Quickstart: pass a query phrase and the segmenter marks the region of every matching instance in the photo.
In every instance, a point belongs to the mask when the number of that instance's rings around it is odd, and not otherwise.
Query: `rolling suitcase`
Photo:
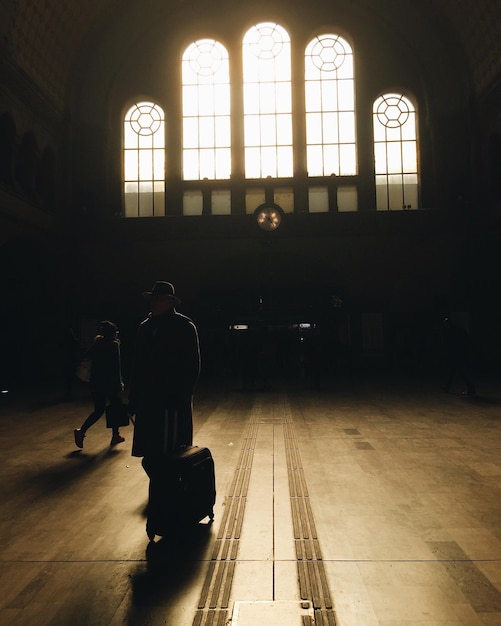
[[[143,458],[143,466],[150,479],[146,532],[151,541],[156,535],[163,536],[173,535],[188,530],[206,517],[213,521],[214,517],[214,507],[216,495],[214,463],[210,450],[205,447],[189,446],[156,459]]]

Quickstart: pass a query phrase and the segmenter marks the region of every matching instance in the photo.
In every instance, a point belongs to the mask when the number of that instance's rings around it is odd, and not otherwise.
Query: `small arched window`
[[[245,174],[247,178],[288,177],[293,176],[292,121],[291,80],[291,62],[290,39],[284,28],[274,23],[260,23],[248,30],[243,40],[243,59]]]
[[[152,102],[140,102],[133,105],[127,112],[124,118],[124,133],[123,137],[124,153],[124,203],[125,217],[144,217],[165,215],[165,126],[164,113],[161,107]]]
[[[185,50],[182,61],[183,103],[183,176],[185,180],[220,179],[229,179],[231,172],[230,90],[228,53],[223,45],[213,39],[203,39],[194,42]]]
[[[347,41],[336,34],[326,34],[316,37],[306,46],[305,57],[305,98],[307,157],[308,176],[355,175],[357,170],[353,52]]]
[[[416,116],[415,108],[411,101],[402,94],[394,93],[388,93],[381,96],[374,102],[373,111],[376,198],[377,210],[389,210],[418,208],[418,182]]]

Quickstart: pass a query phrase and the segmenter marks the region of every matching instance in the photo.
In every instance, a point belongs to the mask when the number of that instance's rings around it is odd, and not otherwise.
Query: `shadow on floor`
[[[212,524],[206,524],[200,523],[175,536],[163,538],[156,542],[150,542],[146,550],[146,563],[138,568],[131,576],[132,588],[132,600],[128,616],[128,624],[170,623],[167,616],[168,611],[174,600],[182,597],[184,592],[190,588],[204,563],[204,554],[211,537]]]

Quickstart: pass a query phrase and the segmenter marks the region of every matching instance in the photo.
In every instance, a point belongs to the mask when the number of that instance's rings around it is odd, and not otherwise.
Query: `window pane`
[[[164,184],[165,172],[165,154],[163,149],[161,150],[155,150],[153,156],[153,177],[155,181],[161,181],[162,188]]]
[[[355,134],[354,113],[341,112],[343,113],[339,113],[339,129],[340,135],[339,139],[341,143],[355,143]]]
[[[324,174],[323,169],[323,149],[321,145],[312,146],[311,145],[307,147],[307,160],[309,169],[308,170],[308,176],[321,176]]]
[[[376,187],[382,187],[386,183],[386,207],[381,207],[383,200],[383,191],[377,192],[378,208],[397,209],[412,207],[418,208],[418,182],[417,159],[416,124],[415,110],[411,101],[401,94],[389,93],[378,98],[373,104],[374,134],[374,151],[377,174],[387,174],[385,183],[383,177],[376,177]]]
[[[215,120],[215,124],[216,146],[225,146],[229,147],[231,144],[231,136],[230,117],[216,117]]]
[[[306,117],[307,132],[309,138],[310,144],[318,144],[322,143],[322,119],[321,114],[315,113],[308,113]]]
[[[229,190],[215,190],[212,192],[211,203],[211,213],[214,215],[231,215],[231,194]]]
[[[164,185],[163,183],[155,182],[153,186],[154,216],[161,216],[165,215],[165,200]]]
[[[292,213],[294,209],[294,194],[292,188],[276,188],[274,193],[274,197],[275,203],[279,205],[283,209],[285,213]]]
[[[345,144],[340,146],[340,155],[339,159],[340,165],[340,170],[339,174],[344,176],[355,175],[357,170],[356,165],[356,149],[354,144]]]
[[[198,118],[185,117],[183,121],[183,144],[186,149],[191,148],[196,148],[198,145]]]
[[[327,144],[323,146],[323,175],[329,175],[334,174],[339,175],[339,149],[338,145],[331,145]]]
[[[230,119],[230,95],[228,54],[224,46],[213,39],[202,39],[194,42],[186,48],[182,58],[184,135],[183,136],[183,174],[185,179],[217,178],[222,170],[220,164],[216,164],[216,155],[219,148],[229,147],[231,138]]]
[[[402,173],[401,149],[401,145],[398,143],[392,142],[386,144],[387,150],[387,173]]]
[[[184,150],[183,155],[183,173],[184,179],[189,180],[194,180],[199,179],[198,152],[198,150]]]
[[[125,183],[125,192],[124,203],[125,217],[138,217],[138,200],[139,196],[138,191],[139,187],[138,183]]]
[[[388,170],[387,171],[386,149],[386,145],[383,143],[378,143],[374,145],[375,165],[375,174],[386,174]]]
[[[261,147],[261,169],[259,177],[264,177],[268,176],[277,177],[277,151],[276,147]]]
[[[279,25],[272,23],[262,23],[254,26],[244,36],[242,52],[243,57],[244,97],[244,138],[246,147],[260,146],[261,150],[245,150],[245,169],[247,177],[276,176],[285,171],[290,172],[287,176],[293,175],[290,165],[292,150],[292,137],[290,65],[290,41],[287,32]]]
[[[151,150],[153,146],[153,139],[151,134],[148,135],[143,133],[138,135],[137,140],[137,147],[141,149],[147,150]]]
[[[183,215],[202,215],[203,203],[203,199],[201,191],[195,190],[190,190],[183,193]]]
[[[260,118],[257,116],[246,116],[244,120],[245,126],[246,145],[250,146],[254,146],[259,145],[260,141]]]
[[[339,144],[340,140],[339,135],[339,115],[336,113],[324,113],[322,117],[323,117],[323,141],[327,144]]]
[[[337,191],[337,203],[339,212],[353,212],[358,210],[358,196],[356,187],[339,187]]]
[[[310,177],[314,172],[322,171],[324,175],[334,174],[355,175],[357,171],[353,56],[351,48],[347,41],[335,34],[325,34],[312,39],[305,50],[305,83],[307,121],[306,125],[307,155],[307,167]],[[322,136],[319,137],[320,130],[317,123],[313,123],[314,118],[307,114],[312,111],[322,111]],[[322,157],[318,151],[309,148],[320,141],[323,145]],[[341,148],[341,144],[350,144],[349,148],[345,147]],[[323,164],[318,163],[319,158],[323,158]],[[314,162],[310,163],[311,158]]]
[[[306,83],[305,88],[305,97],[306,95],[305,104],[306,112],[312,112],[321,110],[321,104],[322,100],[321,95],[321,83],[317,81],[315,82],[310,81]]]
[[[199,175],[196,177],[200,179],[209,178],[214,178],[214,153],[213,149],[199,149],[199,166],[200,168]]]
[[[275,86],[273,83],[264,83],[259,86],[259,92],[260,96],[259,103],[259,113],[264,114],[274,113],[276,109]]]
[[[310,187],[308,196],[309,208],[309,213],[324,212],[328,212],[329,208],[329,204],[328,191],[327,187]]]
[[[276,129],[277,137],[277,141],[278,145],[292,145],[292,124],[291,115],[277,115],[276,122],[277,126]]]
[[[329,111],[335,111],[339,110],[338,99],[338,85],[336,81],[325,79],[320,83],[321,87],[321,102],[318,103],[319,106],[318,110]]]
[[[263,189],[256,188],[246,189],[245,203],[246,207],[246,213],[250,214],[254,212],[256,208],[265,202],[265,193]]]
[[[277,113],[288,113],[292,110],[291,97],[291,92],[290,83],[277,83],[275,87],[276,96],[276,109]]]
[[[139,180],[152,180],[153,178],[152,153],[150,152],[141,151],[139,154]]]
[[[131,107],[127,112],[124,118],[124,146],[123,159],[124,209],[126,217],[150,216],[154,214],[162,214],[164,210],[165,162],[165,131],[163,110],[157,105],[150,102],[139,102]]]
[[[139,186],[140,200],[140,213],[141,217],[148,217],[153,216],[153,186],[151,182],[146,183],[142,182]]]
[[[261,126],[260,131],[260,142],[261,146],[275,146],[277,142],[276,141],[276,120],[275,116],[268,115],[264,115],[260,117],[260,122]]]
[[[127,150],[124,154],[124,180],[127,181],[134,180],[138,180],[138,172],[137,151]]]
[[[212,117],[204,117],[199,119],[199,140],[201,148],[206,148],[215,145],[214,118]]]
[[[401,128],[401,136],[402,140],[416,140],[416,129],[415,116],[416,115],[412,114]]]
[[[231,172],[231,150],[227,148],[216,149],[215,159],[216,157],[216,179],[226,179],[230,178]]]
[[[417,172],[416,151],[416,147],[414,142],[404,142],[402,145],[403,171],[406,172]]]
[[[205,115],[205,116],[214,114],[214,87],[211,85],[198,85],[198,98],[199,102],[198,113],[200,115]]]
[[[246,109],[246,113],[249,115],[254,114],[258,114],[260,109],[259,91],[254,84],[244,85],[244,98]]]
[[[246,177],[251,178],[257,178],[261,177],[260,160],[260,148],[249,148],[249,147],[245,149],[245,167]]]

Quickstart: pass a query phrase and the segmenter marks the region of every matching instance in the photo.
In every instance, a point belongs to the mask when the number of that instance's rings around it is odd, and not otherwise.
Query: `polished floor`
[[[178,538],[162,538],[149,545],[145,531],[147,480],[138,459],[130,457],[131,427],[122,430],[127,442],[110,449],[110,435],[101,421],[89,431],[83,451],[75,448],[72,433],[91,409],[85,386],[78,386],[73,401],[64,403],[47,390],[4,394],[1,400],[0,625],[33,626],[56,625],[282,626],[500,626],[501,616],[501,384],[493,377],[480,381],[477,399],[444,393],[433,377],[399,375],[340,377],[319,391],[303,379],[287,385],[274,381],[268,391],[242,391],[237,384],[201,385],[195,402],[195,444],[211,447],[217,469],[217,499],[214,524],[204,523]]]

